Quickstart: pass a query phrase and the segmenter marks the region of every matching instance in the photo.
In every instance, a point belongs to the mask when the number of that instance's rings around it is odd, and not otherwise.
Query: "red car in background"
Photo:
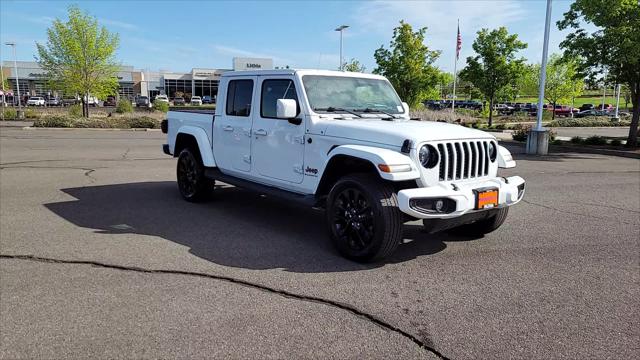
[[[553,111],[555,114],[555,116],[563,116],[567,117],[571,116],[571,114],[576,112],[579,110],[570,106],[562,105],[556,105]],[[551,107],[550,105],[549,108]]]

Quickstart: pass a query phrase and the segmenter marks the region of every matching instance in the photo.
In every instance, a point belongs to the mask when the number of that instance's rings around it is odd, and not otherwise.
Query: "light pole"
[[[548,150],[549,132],[543,128],[542,124],[543,106],[546,75],[549,36],[552,7],[552,0],[547,0],[546,9],[546,15],[544,37],[543,50],[540,73],[538,102],[536,127],[530,130],[527,139],[527,145],[526,150],[527,154],[547,155]]]
[[[350,26],[347,25],[342,25],[337,28],[334,30],[340,32],[340,50],[339,69],[342,70],[343,70],[343,30],[344,30]]]
[[[5,104],[6,94],[4,84],[4,76],[2,64],[2,60],[0,57],[0,82],[2,89],[2,101],[0,104],[1,108],[2,107],[1,119],[5,121]]]
[[[14,68],[16,79],[17,91],[18,101],[18,105],[17,118],[19,119],[23,118],[22,117],[21,98],[20,97],[19,78],[17,66],[16,53],[16,43],[12,42],[6,42],[5,45],[10,46],[11,46],[13,50],[14,64]]]

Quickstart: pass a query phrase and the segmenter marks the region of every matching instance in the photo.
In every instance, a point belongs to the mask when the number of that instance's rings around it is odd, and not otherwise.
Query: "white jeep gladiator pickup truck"
[[[525,181],[519,176],[499,177],[498,168],[514,168],[515,162],[507,149],[498,145],[496,139],[488,133],[452,124],[410,120],[408,105],[402,102],[390,83],[384,77],[370,74],[317,70],[288,70],[272,70],[225,72],[220,81],[216,111],[170,111],[161,126],[168,138],[162,151],[177,158],[177,184],[182,197],[189,202],[206,199],[213,190],[215,180],[267,194],[325,209],[327,226],[336,248],[344,257],[361,262],[377,261],[391,255],[402,240],[403,222],[421,218],[428,233],[454,229],[477,237],[497,229],[505,220],[509,207],[520,201],[524,195]]]

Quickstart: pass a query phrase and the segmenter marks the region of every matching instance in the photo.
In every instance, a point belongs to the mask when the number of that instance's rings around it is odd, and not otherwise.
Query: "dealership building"
[[[132,98],[137,95],[141,95],[153,97],[160,94],[164,94],[171,98],[175,97],[175,93],[189,94],[193,96],[207,96],[216,97],[220,77],[224,72],[233,70],[237,71],[263,69],[273,69],[273,60],[266,58],[233,58],[232,69],[217,69],[195,68],[186,73],[166,71],[150,72],[152,71],[137,70],[132,66],[121,66],[117,74],[119,85],[117,96]],[[50,88],[46,72],[35,62],[19,61],[14,65],[14,61],[4,61],[2,65],[2,75],[9,83],[12,89],[4,89],[14,94],[18,94],[18,79],[21,96],[42,96],[51,95],[60,96],[59,92]]]

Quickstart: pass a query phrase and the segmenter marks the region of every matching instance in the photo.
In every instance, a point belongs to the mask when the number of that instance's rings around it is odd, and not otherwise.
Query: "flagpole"
[[[458,26],[456,36],[455,56],[454,69],[454,80],[453,85],[452,106],[452,112],[455,112],[456,87],[457,77],[457,72],[458,52],[458,47],[459,27],[459,18],[458,21]]]

